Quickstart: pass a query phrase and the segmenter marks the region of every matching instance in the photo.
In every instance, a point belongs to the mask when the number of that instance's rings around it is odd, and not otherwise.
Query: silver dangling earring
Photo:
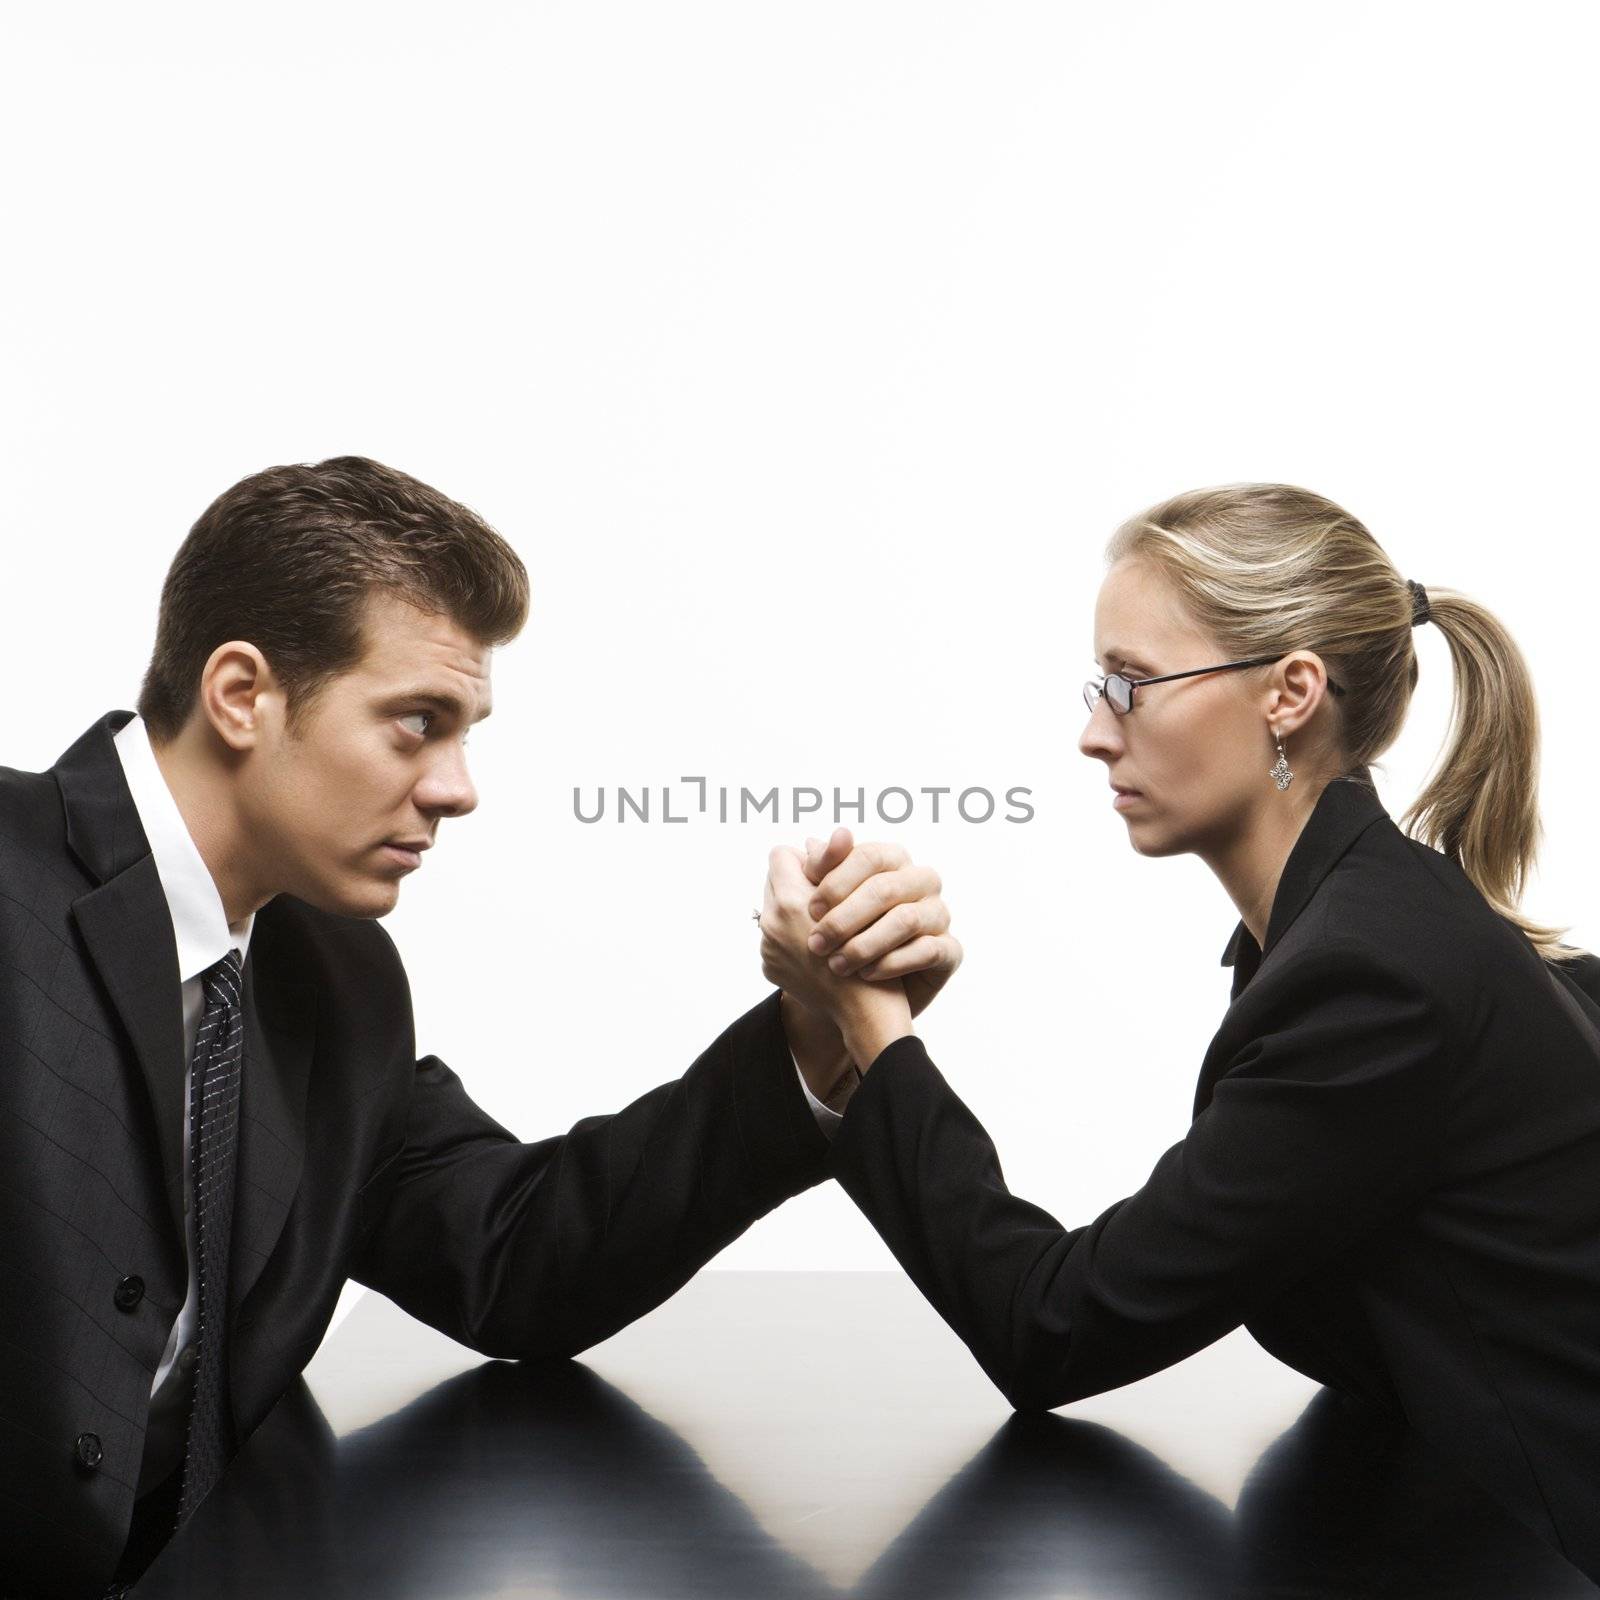
[[[1274,766],[1268,770],[1280,792],[1286,790],[1293,778],[1293,774],[1287,762],[1281,739],[1275,726],[1272,730],[1274,739],[1277,743],[1278,757]]]

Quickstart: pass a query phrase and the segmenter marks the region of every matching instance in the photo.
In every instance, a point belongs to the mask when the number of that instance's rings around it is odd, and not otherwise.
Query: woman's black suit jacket
[[[1596,1580],[1600,1580],[1600,961],[1587,954],[1576,968],[1547,964],[1448,857],[1402,834],[1370,786],[1349,778],[1327,786],[1285,863],[1261,950],[1241,922],[1222,960],[1234,965],[1233,1001],[1203,1060],[1190,1132],[1162,1155],[1142,1188],[1076,1229],[1007,1191],[992,1141],[912,1036],[878,1056],[850,1103],[831,1150],[829,1166],[917,1284],[1017,1408],[1047,1409],[1127,1383],[1187,1356],[1242,1323],[1274,1355],[1317,1380],[1398,1412]]]

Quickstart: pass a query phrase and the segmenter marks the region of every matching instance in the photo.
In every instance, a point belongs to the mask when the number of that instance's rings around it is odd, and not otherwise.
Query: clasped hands
[[[837,1108],[856,1080],[852,1065],[864,1073],[887,1044],[912,1032],[912,1018],[923,1010],[960,964],[964,950],[948,930],[951,916],[940,895],[942,884],[933,868],[913,864],[904,848],[883,842],[854,845],[849,828],[838,827],[828,841],[808,840],[805,852],[784,845],[771,850],[760,921],[762,973],[781,990],[780,1012],[791,1049],[813,1095]]]

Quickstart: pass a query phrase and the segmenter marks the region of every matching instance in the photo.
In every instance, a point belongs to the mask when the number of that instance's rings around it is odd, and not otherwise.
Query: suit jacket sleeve
[[[991,1139],[912,1036],[887,1046],[866,1074],[831,1146],[830,1168],[920,1288],[1015,1407],[1041,1410],[1121,1385],[1171,1364],[1213,1341],[1419,1195],[1429,1183],[1436,1157],[1448,1047],[1437,1006],[1413,979],[1355,946],[1333,944],[1261,978],[1260,1024],[1233,1054],[1188,1134],[1161,1156],[1145,1184],[1085,1226],[1066,1229],[1048,1212],[1009,1192]]]
[[[677,1080],[657,1086],[614,1114],[583,1118],[564,1135],[523,1143],[471,1101],[456,1074],[434,1055],[416,1061],[402,1145],[362,1189],[362,1234],[349,1274],[464,1344],[492,1357],[569,1356],[606,1337],[667,1298],[714,1254],[780,1201],[823,1180],[827,1144],[806,1103],[786,1041],[776,991],[727,1027]]]

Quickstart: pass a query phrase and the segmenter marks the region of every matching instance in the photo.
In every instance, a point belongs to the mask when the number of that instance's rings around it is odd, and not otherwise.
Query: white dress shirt
[[[796,1071],[819,1129],[831,1140],[842,1118],[843,1113],[814,1095],[806,1081],[791,1047],[791,1057],[795,1062]],[[847,1101],[859,1083],[861,1075],[858,1069],[853,1066],[842,1077],[832,1092],[832,1099]]]
[[[255,913],[229,925],[221,897],[156,761],[143,719],[136,715],[113,737],[134,805],[151,850],[172,921],[181,987],[185,1067],[182,1145],[185,1176],[185,1242],[188,1271],[187,1297],[173,1324],[153,1382],[139,1493],[159,1483],[181,1460],[191,1394],[198,1309],[195,1228],[188,1177],[190,1141],[188,1110],[192,1053],[203,1007],[202,974],[234,947],[245,961]],[[813,1096],[796,1061],[794,1066],[819,1128],[831,1139],[843,1115]]]
[[[246,958],[254,913],[231,925],[227,922],[221,897],[156,762],[143,721],[136,714],[113,738],[138,816],[152,852],[173,925],[181,990],[185,1067],[183,1137],[187,1296],[174,1322],[154,1378],[139,1489],[144,1493],[181,1461],[192,1384],[198,1304],[198,1286],[189,1169],[190,1132],[189,1119],[190,1064],[203,1007],[202,974],[234,947]]]

